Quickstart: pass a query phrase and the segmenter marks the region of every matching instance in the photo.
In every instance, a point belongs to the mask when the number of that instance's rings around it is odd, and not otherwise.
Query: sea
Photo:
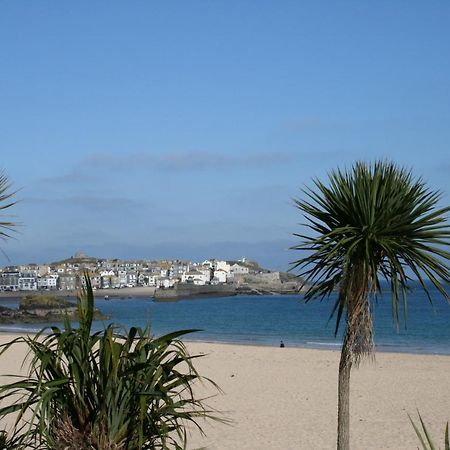
[[[269,295],[257,296],[239,295],[230,297],[186,299],[172,302],[156,302],[151,298],[122,298],[97,299],[95,306],[108,316],[108,321],[94,323],[94,330],[100,330],[108,323],[112,322],[124,329],[134,326],[149,327],[153,335],[157,336],[177,330],[197,330],[186,335],[184,339],[188,341],[203,341],[252,345],[279,346],[282,339],[286,347],[302,347],[320,349],[339,349],[342,341],[342,329],[335,335],[335,317],[329,318],[336,296],[321,300],[316,300],[306,303],[302,295]],[[374,321],[374,338],[377,351],[450,355],[450,304],[431,286],[432,303],[417,285],[408,295],[408,308],[406,316],[401,311],[399,328],[393,322],[390,293],[386,291],[371,302]],[[13,324],[1,326],[0,331],[21,332],[39,331],[44,325]],[[0,305],[12,307],[18,306],[17,300],[0,299]]]

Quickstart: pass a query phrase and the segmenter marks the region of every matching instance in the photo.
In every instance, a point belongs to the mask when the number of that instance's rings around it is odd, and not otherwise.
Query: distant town
[[[255,262],[244,259],[229,261],[212,259],[201,262],[194,262],[182,260],[127,260],[94,258],[81,253],[76,254],[64,260],[47,264],[33,264],[5,267],[0,269],[0,292],[39,291],[51,291],[74,292],[83,285],[83,274],[88,273],[94,290],[104,290],[145,287],[151,287],[155,290],[177,288],[177,285],[190,286],[215,286],[219,289],[228,286],[234,286],[255,293],[275,291],[279,293],[298,291],[301,287],[301,282],[295,276],[281,272],[275,272],[262,268]]]

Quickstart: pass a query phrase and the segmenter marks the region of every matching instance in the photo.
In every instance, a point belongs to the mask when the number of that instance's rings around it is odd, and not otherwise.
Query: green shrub
[[[26,434],[20,433],[22,432],[17,433],[15,432],[12,436],[4,430],[0,430],[0,450],[21,450],[27,448],[27,442],[28,440]]]
[[[211,411],[206,409],[202,399],[195,398],[193,384],[205,380],[217,387],[212,381],[201,377],[194,367],[193,361],[201,355],[190,356],[180,338],[193,330],[179,331],[156,338],[151,337],[148,329],[132,328],[127,332],[120,332],[111,324],[101,332],[91,333],[94,307],[94,301],[90,280],[86,275],[86,288],[80,292],[77,303],[80,328],[73,328],[67,318],[62,330],[52,326],[48,335],[43,330],[34,337],[20,337],[3,346],[2,352],[14,345],[24,343],[28,346],[31,356],[30,370],[26,377],[19,377],[18,381],[0,387],[0,404],[8,403],[0,409],[0,417],[13,413],[17,414],[17,423],[31,412],[25,435],[36,447],[57,450],[71,448],[96,450],[181,449],[185,447],[187,438],[186,424],[190,423],[202,431],[199,419],[214,418]]]

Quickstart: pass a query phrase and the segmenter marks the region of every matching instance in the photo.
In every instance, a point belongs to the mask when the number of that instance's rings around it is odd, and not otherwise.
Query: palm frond
[[[332,311],[337,314],[337,329],[343,313],[348,313],[349,292],[342,292],[346,277],[353,277],[356,269],[362,271],[368,293],[380,292],[381,278],[390,283],[394,323],[398,325],[400,318],[400,303],[406,316],[407,307],[406,300],[412,274],[432,300],[427,283],[431,282],[448,301],[448,295],[442,284],[449,281],[450,271],[446,261],[450,259],[449,247],[450,230],[447,217],[450,207],[436,208],[442,193],[429,190],[421,179],[414,179],[411,172],[389,162],[379,161],[372,164],[358,162],[348,171],[337,170],[330,173],[328,186],[318,180],[313,180],[313,187],[302,189],[304,198],[294,200],[295,205],[304,216],[310,233],[295,234],[302,242],[291,248],[306,253],[302,258],[292,263],[292,269],[297,270],[309,286],[305,296],[306,300],[326,297],[338,290],[342,290]]]
[[[4,172],[0,172],[0,235],[0,239],[6,239],[11,237],[11,233],[15,231],[16,223],[6,218],[9,217],[4,215],[3,211],[8,209],[15,205],[17,201],[13,201],[12,199],[18,191],[11,190],[12,185]]]
[[[122,332],[110,323],[102,332],[91,333],[94,300],[90,280],[85,276],[85,287],[78,295],[79,328],[74,328],[67,320],[62,330],[56,327],[45,330],[33,337],[19,337],[2,347],[1,352],[6,351],[18,343],[25,343],[30,351],[31,361],[28,375],[15,382],[0,387],[0,404],[0,417],[13,413],[17,414],[17,424],[29,410],[32,414],[29,431],[36,441],[36,445],[46,448],[64,448],[71,436],[75,443],[80,436],[84,436],[89,449],[123,450],[184,448],[187,439],[186,426],[188,422],[202,431],[201,421],[208,418],[218,419],[217,414],[205,406],[203,399],[196,398],[192,385],[201,382],[207,382],[218,388],[213,381],[201,376],[195,368],[194,361],[201,355],[190,355],[180,338],[195,330],[178,331],[155,338],[151,336],[149,330],[133,327]]]

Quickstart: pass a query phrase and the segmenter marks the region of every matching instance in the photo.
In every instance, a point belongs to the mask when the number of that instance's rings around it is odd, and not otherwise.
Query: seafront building
[[[249,265],[245,259],[237,261],[227,261],[211,259],[198,263],[180,260],[135,260],[101,259],[87,256],[82,253],[78,253],[65,260],[49,264],[32,264],[16,266],[10,266],[0,269],[0,291],[74,291],[82,285],[84,273],[89,273],[93,289],[118,289],[126,287],[148,286],[162,289],[172,287],[178,283],[192,283],[196,285],[219,284],[232,283],[237,275],[245,275],[258,272],[262,270],[257,264]]]

